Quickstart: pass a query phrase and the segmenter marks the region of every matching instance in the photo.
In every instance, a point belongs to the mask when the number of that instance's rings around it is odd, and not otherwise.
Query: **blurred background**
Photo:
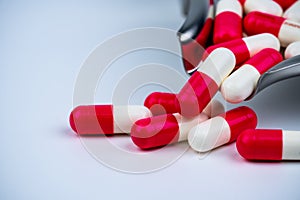
[[[1,94],[0,171],[0,199],[74,199],[126,198],[153,199],[163,198],[184,199],[300,199],[300,192],[297,186],[300,178],[299,162],[271,163],[259,162],[254,163],[248,162],[239,156],[233,144],[218,148],[203,159],[190,149],[171,165],[155,172],[136,175],[117,171],[102,164],[90,155],[80,140],[69,128],[68,116],[73,107],[73,92],[77,76],[84,61],[99,44],[116,35],[129,30],[146,27],[159,27],[177,31],[184,21],[181,10],[181,1],[168,0],[158,1],[117,0],[109,1],[100,0],[56,1],[34,1],[0,0],[0,88]],[[260,128],[280,128],[288,130],[300,130],[300,96],[299,92],[300,78],[295,78],[274,85],[262,92],[252,100],[240,105],[248,105],[258,113]],[[146,49],[121,57],[112,64],[111,70],[101,82],[102,86],[95,92],[95,103],[111,102],[112,91],[118,79],[133,67],[147,63],[158,63],[169,66],[186,78],[180,58],[170,53]],[[135,92],[129,102],[140,105],[148,93],[158,90],[163,91],[169,90],[154,83]],[[238,106],[225,103],[220,95],[216,97],[224,102],[227,109]],[[116,138],[129,142],[129,137]],[[161,156],[169,156],[166,152]]]

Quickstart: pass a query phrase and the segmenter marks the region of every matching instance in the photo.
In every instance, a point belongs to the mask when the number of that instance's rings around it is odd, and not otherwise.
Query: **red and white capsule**
[[[183,141],[187,140],[187,135],[190,129],[194,126],[208,119],[208,116],[202,113],[194,118],[190,118],[188,119],[181,116],[181,115],[177,113],[175,114],[168,114],[151,117],[143,119],[136,121],[132,127],[130,136],[135,145],[142,149],[148,149],[166,146],[166,145]]]
[[[291,43],[296,41],[300,41],[300,23],[295,22],[290,20],[288,20],[283,17],[276,16],[265,13],[255,11],[248,14],[244,19],[244,26],[245,30],[248,35],[253,35],[261,33],[270,33],[276,36],[280,40],[281,46],[285,47]]]
[[[247,107],[243,106],[243,107],[236,108],[225,113],[221,115],[210,119],[204,122],[197,125],[191,129],[188,135],[188,141],[191,148],[198,152],[206,152],[223,145],[235,141],[239,134],[243,131],[247,129],[255,128],[257,125],[257,117],[254,111]]]
[[[218,48],[223,47],[229,49],[235,56],[237,65],[241,64],[246,61],[255,54],[263,49],[268,48],[272,48],[276,50],[280,50],[280,44],[278,38],[277,39],[274,35],[267,33],[262,33],[264,34],[260,34],[252,36],[234,40],[227,42],[214,45],[206,49],[207,53],[203,56],[203,60],[214,50]]]
[[[228,102],[233,103],[239,103],[243,101],[252,94],[256,87],[258,81],[261,75],[274,66],[283,60],[282,55],[278,51],[273,49],[267,48],[259,52],[251,58],[229,76],[224,81],[221,86],[221,92],[223,96]]]
[[[254,11],[258,11],[263,12],[274,15],[278,16],[282,16],[283,10],[279,4],[274,1],[266,0],[260,1],[262,0],[239,0],[242,5],[243,5],[244,11],[247,14]]]
[[[192,40],[189,42],[183,43],[181,44],[183,61],[186,72],[190,74],[196,70],[196,68],[201,60],[204,49],[205,48],[207,47],[210,35],[212,31],[214,16],[214,5],[212,1],[211,0],[209,7],[208,14],[205,22],[200,32],[195,39],[196,40]]]
[[[242,7],[238,0],[222,0],[217,3],[216,10],[216,14],[215,18],[214,27],[213,40],[214,44],[222,43],[228,41],[235,39],[242,38]]]
[[[69,119],[71,128],[79,135],[99,135],[103,134],[126,133],[130,133],[131,127],[135,121],[144,118],[153,116],[147,107],[136,105],[123,106],[103,105],[88,105],[86,106],[79,106],[75,108],[71,113]]]
[[[157,115],[177,113],[180,109],[179,103],[177,99],[177,95],[174,93],[158,92],[154,92],[147,96],[147,97],[144,102],[144,105],[151,111],[152,115],[157,116]],[[215,99],[212,99],[211,101],[202,112],[209,116],[207,117],[213,117],[222,113],[225,111],[224,105],[219,101]]]
[[[204,108],[206,107],[218,90],[223,80],[230,74],[233,69],[235,65],[235,58],[233,53],[229,50],[225,48],[218,48],[211,53],[204,62],[200,64],[200,66],[196,72],[190,77],[188,81],[183,87],[178,94],[177,97],[179,104],[180,109],[179,110],[180,114],[186,117],[194,117],[203,111]]]
[[[267,129],[255,129],[257,130],[249,129],[251,130],[246,130],[242,133],[240,135],[237,140],[236,145],[238,151],[241,156],[248,160],[263,160],[267,161],[272,160],[270,161],[291,160],[300,160],[300,132],[298,131],[275,130]]]
[[[287,47],[284,53],[285,59],[287,59],[295,56],[300,55],[300,41],[296,41],[298,42],[294,42],[287,46]]]

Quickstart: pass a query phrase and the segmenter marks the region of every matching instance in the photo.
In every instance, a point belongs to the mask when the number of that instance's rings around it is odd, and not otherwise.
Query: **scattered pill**
[[[263,160],[267,161],[272,160],[276,161],[285,160],[300,160],[300,132],[298,131],[275,130],[267,129],[258,129],[254,130],[246,130],[242,133],[240,135],[237,140],[236,145],[238,151],[240,155],[246,159],[251,160]]]
[[[295,56],[300,55],[300,41],[296,41],[298,42],[294,42],[287,46],[287,47],[284,54],[285,55],[285,59],[287,59]]]
[[[222,43],[228,41],[235,39],[242,38],[242,7],[239,1],[235,0],[222,0],[217,3],[216,9],[216,13],[214,27],[213,40],[214,44]]]
[[[243,101],[252,94],[256,87],[258,81],[261,75],[274,66],[283,60],[282,55],[277,51],[271,48],[267,48],[259,52],[251,58],[229,76],[224,81],[221,86],[221,92],[223,96],[228,102],[233,103],[239,103]]]
[[[182,115],[186,117],[193,117],[201,113],[211,100],[218,90],[223,80],[230,74],[233,69],[235,65],[235,58],[232,52],[225,48],[218,48],[211,53],[204,62],[199,65],[201,65],[195,73],[190,77],[188,81],[183,87],[180,91],[177,96],[180,107],[178,112]]]
[[[244,26],[245,30],[248,35],[253,35],[261,33],[270,33],[276,36],[280,40],[281,46],[285,47],[291,43],[296,41],[300,41],[300,23],[295,22],[290,20],[288,20],[282,17],[271,15],[266,13],[258,12],[255,11],[248,14],[244,19]]]
[[[188,141],[191,148],[198,152],[206,152],[225,144],[235,141],[238,136],[243,130],[256,128],[257,122],[257,117],[254,111],[248,107],[242,106],[244,107],[239,107],[229,111],[219,116],[212,118],[197,125],[190,130],[188,136]]]
[[[300,1],[298,1],[296,2],[284,12],[283,17],[287,19],[292,20],[292,21],[300,23]]]
[[[245,13],[247,14],[253,11],[258,11],[263,12],[274,15],[278,16],[282,16],[283,10],[279,4],[274,1],[266,0],[239,0],[240,2],[243,6]]]
[[[169,144],[175,143],[187,140],[187,135],[190,129],[194,126],[208,119],[208,116],[202,113],[196,117],[187,119],[181,116],[181,115],[177,113],[175,114],[168,114],[151,117],[143,119],[136,121],[132,127],[131,132],[131,138],[135,145],[142,149],[148,149],[160,147],[165,146]]]
[[[147,107],[135,105],[124,106],[102,105],[88,105],[86,106],[79,106],[75,108],[71,113],[69,119],[71,128],[78,134],[81,135],[114,134],[115,133],[130,133],[131,127],[134,122],[140,119],[153,116]]]
[[[251,108],[244,106],[236,108],[226,112],[223,104],[213,98],[219,89],[225,100],[231,103],[240,103],[248,98],[256,88],[259,79],[264,73],[283,60],[279,46],[286,47],[284,54],[285,60],[300,54],[300,1],[294,0],[224,0],[216,1],[210,0],[209,10],[203,27],[193,28],[193,38],[190,33],[178,35],[181,43],[182,59],[186,72],[192,75],[178,93],[154,92],[147,96],[144,102],[144,106],[134,105],[121,106],[109,105],[89,105],[76,107],[70,114],[69,120],[71,128],[79,135],[112,135],[120,133],[130,133],[131,139],[135,145],[144,150],[162,147],[171,144],[187,140],[192,149],[198,152],[206,152],[223,145],[231,143],[237,140],[236,144],[237,150],[241,156],[248,160],[280,161],[285,160],[300,160],[300,131],[291,131],[264,129],[256,129],[257,123],[257,116]],[[213,42],[214,44],[205,50],[205,48]],[[243,20],[243,10],[246,15]]]
[[[236,64],[241,64],[257,53],[263,49],[268,48],[272,48],[276,50],[280,50],[280,45],[279,41],[274,35],[267,33],[263,33],[256,35],[252,36],[234,40],[214,45],[206,49],[207,53],[203,56],[203,60],[214,50],[218,48],[223,47],[228,49],[232,51],[235,56],[236,60]]]

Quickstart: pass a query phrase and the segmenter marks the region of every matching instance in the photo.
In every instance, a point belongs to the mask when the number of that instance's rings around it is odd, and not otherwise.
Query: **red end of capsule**
[[[224,117],[230,127],[231,132],[231,136],[229,142],[229,143],[235,141],[241,132],[247,129],[255,129],[257,125],[257,116],[255,112],[250,108],[245,106],[241,106],[241,107],[236,108],[229,111],[222,115],[220,116]]]
[[[167,114],[165,115],[161,115],[149,118],[142,119],[135,122],[131,130],[131,139],[139,148],[144,149],[149,149],[157,147],[161,147],[178,141],[179,133],[178,134],[179,128],[178,123],[176,117],[171,114]]]
[[[206,107],[218,90],[218,85],[207,75],[203,73],[196,71],[190,78],[178,94],[177,97],[179,103],[180,109],[180,113],[182,116],[189,117],[193,117],[197,115],[202,112],[205,107]]]
[[[73,109],[73,110],[70,114],[69,120],[71,128],[79,135],[85,135],[106,134],[113,134],[113,114],[112,109],[113,109],[112,105],[91,105],[89,106],[79,106]]]
[[[291,5],[295,3],[297,0],[272,0],[279,4],[282,8],[284,10],[288,9]]]
[[[235,39],[242,38],[242,21],[241,17],[237,14],[236,13],[227,11],[228,12],[223,12],[217,15],[215,19],[214,30],[213,38],[214,44],[230,41]]]
[[[282,150],[283,146],[282,141],[282,131],[280,130],[273,130],[259,129],[255,130],[251,129],[253,130],[247,130],[241,133],[237,140],[236,145],[238,151],[240,155],[246,159],[251,160],[282,160]]]
[[[147,97],[144,102],[144,106],[146,106],[151,111],[152,115],[156,116],[157,115],[162,115],[168,113],[176,113],[180,111],[179,105],[176,94],[172,93],[160,92],[154,92],[147,96]]]
[[[246,0],[239,0],[239,2],[240,2],[243,7],[244,5]]]
[[[270,33],[278,37],[279,32],[282,25],[285,20],[285,18],[269,14],[256,11],[252,12],[251,12],[245,17],[243,22],[245,31],[249,35],[253,35],[263,33]]]

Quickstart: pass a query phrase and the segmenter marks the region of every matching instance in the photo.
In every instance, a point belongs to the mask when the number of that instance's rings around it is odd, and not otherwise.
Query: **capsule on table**
[[[214,45],[206,49],[207,53],[203,56],[203,60],[214,50],[218,48],[223,47],[228,49],[233,52],[235,56],[237,65],[241,64],[246,61],[255,54],[263,49],[268,48],[272,48],[276,50],[280,50],[280,44],[278,38],[277,39],[274,35],[267,33],[263,33],[256,35],[252,36],[234,40],[227,42]]]
[[[144,105],[151,111],[152,115],[156,116],[159,115],[166,114],[170,113],[170,114],[179,112],[180,108],[179,103],[177,99],[177,95],[175,93],[159,92],[154,92],[147,96],[144,102]],[[222,103],[216,99],[212,99],[211,101],[205,108],[202,112],[206,114],[209,117],[213,117],[222,113],[226,110],[225,109]]]
[[[212,31],[214,16],[214,5],[212,1],[210,3],[208,12],[207,17],[203,26],[200,32],[197,36],[193,42],[193,40],[189,41],[191,42],[181,43],[182,53],[182,57],[184,65],[186,72],[190,74],[193,73],[201,60],[203,52],[204,52],[204,48],[206,48],[210,40],[210,36]]]
[[[288,20],[283,17],[276,16],[265,13],[255,11],[248,14],[244,19],[244,26],[245,30],[248,35],[253,35],[261,33],[270,33],[277,37],[280,40],[281,46],[285,47],[291,43],[296,41],[300,41],[300,23],[295,22],[290,20]]]
[[[239,68],[235,71],[228,77],[225,79],[221,86],[221,92],[225,100],[231,103],[239,103],[243,101],[252,94],[256,87],[258,81],[261,75],[274,66],[283,60],[282,55],[277,51],[273,49],[268,48],[262,50],[255,55],[246,62]]]
[[[247,14],[254,11],[258,11],[263,12],[274,15],[278,16],[282,16],[283,10],[279,4],[274,1],[266,0],[260,1],[262,0],[239,0],[243,7],[246,14]]]
[[[287,59],[295,56],[300,55],[300,41],[296,41],[298,42],[294,42],[287,46],[287,47],[284,53],[285,59]]]
[[[296,2],[292,5],[284,12],[283,17],[287,19],[292,20],[292,21],[300,23],[300,1],[298,1]]]
[[[287,9],[296,2],[299,0],[272,0],[274,1],[281,6],[283,10],[286,10]]]
[[[258,129],[254,130],[246,130],[242,133],[240,135],[237,140],[236,145],[238,151],[241,156],[248,160],[262,160],[269,161],[292,160],[300,160],[300,132],[298,131],[275,130],[269,129]]]
[[[179,110],[180,114],[186,117],[193,117],[201,113],[211,100],[218,90],[220,86],[222,81],[230,74],[233,69],[235,65],[235,58],[233,53],[229,50],[225,48],[219,48],[214,50],[200,66],[196,72],[190,77],[188,81],[183,87],[178,94],[177,97],[179,104],[180,109]]]
[[[177,113],[175,114],[168,114],[151,117],[143,119],[136,121],[132,127],[130,136],[133,142],[137,146],[142,149],[148,149],[166,146],[166,145],[183,141],[187,140],[187,135],[190,128],[208,119],[208,116],[202,113],[197,116],[193,118],[188,119],[181,116],[181,115]]]
[[[257,117],[254,111],[247,107],[243,106],[243,107],[236,108],[225,113],[221,115],[210,119],[202,123],[197,125],[190,130],[188,136],[188,141],[191,148],[198,152],[206,152],[223,145],[235,141],[239,134],[243,131],[247,129],[255,128],[257,125]]]
[[[135,121],[144,118],[152,116],[151,112],[145,106],[133,105],[125,106],[103,105],[87,105],[85,106],[79,106],[73,109],[70,115],[69,119],[71,128],[79,135],[96,135],[122,133],[130,133],[131,127]]]
[[[216,10],[216,14],[215,18],[214,27],[213,40],[214,44],[222,43],[223,42],[230,41],[234,39],[242,38],[242,7],[238,0],[222,0],[217,3]]]

